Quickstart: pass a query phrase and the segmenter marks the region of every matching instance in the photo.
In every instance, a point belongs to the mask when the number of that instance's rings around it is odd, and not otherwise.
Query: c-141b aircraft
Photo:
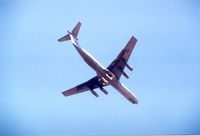
[[[128,60],[137,41],[135,37],[133,35],[126,45],[119,54],[110,65],[106,68],[99,63],[94,57],[85,50],[79,46],[77,37],[81,26],[81,24],[79,21],[72,31],[68,31],[68,34],[57,40],[60,42],[71,40],[74,46],[80,55],[83,59],[90,67],[96,71],[97,75],[87,81],[72,88],[63,92],[62,92],[64,96],[69,96],[87,91],[89,91],[94,95],[97,97],[100,96],[93,90],[99,88],[103,93],[107,95],[108,93],[103,87],[110,85],[120,92],[124,97],[132,103],[134,104],[138,104],[138,101],[135,95],[126,87],[119,81],[122,74],[124,77],[129,78],[127,74],[123,71],[126,66],[130,71],[134,70],[127,64]]]

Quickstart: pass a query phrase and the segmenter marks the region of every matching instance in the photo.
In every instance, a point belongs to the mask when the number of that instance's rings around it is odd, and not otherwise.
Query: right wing
[[[61,93],[65,96],[69,96],[80,93],[87,91],[88,91],[90,90],[94,95],[98,97],[98,95],[96,94],[97,93],[92,90],[95,89],[101,86],[98,80],[98,77],[96,76],[87,81],[72,88]]]
[[[126,45],[118,55],[116,59],[107,67],[107,69],[114,73],[117,79],[121,79],[120,78],[122,74],[127,78],[128,78],[128,74],[127,76],[126,73],[124,71],[125,65],[128,69],[133,70],[127,63],[132,52],[132,51],[134,48],[137,41],[137,40],[133,35]]]

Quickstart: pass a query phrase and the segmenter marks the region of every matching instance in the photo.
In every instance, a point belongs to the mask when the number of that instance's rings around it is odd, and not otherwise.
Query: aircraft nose
[[[130,103],[137,104],[138,104],[138,100],[135,98],[133,99],[128,99],[132,102]]]
[[[135,104],[138,104],[138,101],[136,100],[131,103]]]

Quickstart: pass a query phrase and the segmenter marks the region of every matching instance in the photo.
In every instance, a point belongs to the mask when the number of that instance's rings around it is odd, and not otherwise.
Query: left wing
[[[95,89],[99,87],[102,87],[99,81],[97,76],[94,77],[87,81],[72,88],[63,92],[62,92],[64,96],[69,96],[80,93],[87,91],[88,91],[90,90],[92,94],[94,94],[97,98],[98,96],[98,94],[92,89]]]
[[[137,39],[133,36],[132,36],[128,43],[126,45],[124,49],[122,49],[122,50],[117,57],[107,68],[109,70],[114,73],[117,79],[121,79],[120,78],[122,74],[127,78],[129,78],[127,74],[124,71],[125,66],[130,70],[132,71],[133,70],[127,63],[130,56],[132,52],[132,51],[134,48],[137,41]]]

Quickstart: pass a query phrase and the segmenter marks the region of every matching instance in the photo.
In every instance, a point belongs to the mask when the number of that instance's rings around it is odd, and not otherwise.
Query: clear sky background
[[[82,1],[74,0],[60,0],[56,1],[40,0],[0,0],[0,115],[0,135],[78,135],[109,134],[113,135],[118,134],[200,134],[200,40],[200,2],[196,0],[155,0],[151,1],[145,0],[108,0],[101,0],[97,1],[87,0]],[[67,30],[71,29],[79,21],[83,22],[79,35],[79,43],[99,61],[105,66],[109,65],[128,41],[132,34],[139,40],[128,63],[134,67],[134,72],[126,71],[131,78],[127,80],[123,76],[121,80],[137,97],[139,101],[139,105],[133,105],[121,96],[116,90],[111,87],[104,88],[109,91],[109,95],[104,95],[100,90],[96,90],[100,97],[96,98],[89,92],[84,93],[69,97],[64,97],[61,92],[87,80],[96,74],[82,59],[78,54],[70,42],[58,43],[57,39],[66,34]]]

